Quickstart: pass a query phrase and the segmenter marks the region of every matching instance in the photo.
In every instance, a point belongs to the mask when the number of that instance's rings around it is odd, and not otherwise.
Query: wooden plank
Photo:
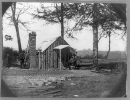
[[[51,45],[50,50],[50,68],[53,68],[52,61],[53,60],[52,57],[52,46],[54,45]]]
[[[48,49],[46,50],[47,54],[46,57],[47,55],[47,71],[48,69]]]
[[[48,68],[47,57],[47,50],[45,51],[46,53],[46,71],[48,69],[47,66]]]
[[[53,43],[51,46],[51,52],[50,50],[51,54],[51,58],[50,56],[51,60],[50,58],[51,64],[50,65],[52,69],[53,67]]]
[[[48,49],[48,57],[49,69],[51,69],[51,45]]]
[[[41,69],[43,69],[43,52],[41,52],[42,59],[41,62]]]
[[[63,49],[63,63],[64,67],[63,65],[64,68],[66,64],[66,49]]]
[[[42,59],[43,57],[42,62],[42,68],[44,71],[44,61],[45,63],[44,58],[44,52],[42,52]]]
[[[44,53],[44,71],[46,68],[46,59],[45,50]]]
[[[55,61],[55,50],[53,50],[53,64],[54,68],[56,68]],[[56,47],[56,40],[53,44],[53,48]]]
[[[50,65],[49,59],[50,61],[49,56],[49,46],[47,50],[48,54],[48,61],[47,59],[48,66],[48,70],[50,66],[49,63]]]
[[[57,52],[56,51],[57,51],[56,49],[54,55],[55,57],[55,68],[59,67],[57,65],[58,62],[57,61]],[[60,38],[58,38],[55,43],[55,47],[58,46],[58,39]]]
[[[39,64],[39,69],[41,69],[42,61],[42,52],[40,51],[39,59],[40,57],[39,61],[40,59]]]
[[[44,50],[44,70],[46,70],[46,54]]]
[[[51,45],[49,48],[49,69],[51,69]]]
[[[54,60],[54,48],[52,52],[53,56],[52,54],[53,58],[53,66],[55,69]],[[55,41],[53,44],[53,49],[55,46]]]
[[[57,54],[55,49],[54,51],[54,65],[57,70]],[[57,45],[57,41],[55,44],[55,48]]]
[[[59,56],[60,58],[59,54],[59,50],[57,50],[57,64],[58,68],[57,66],[58,70],[60,67],[59,65],[60,61]]]
[[[53,61],[54,67],[55,69],[56,67],[56,53],[54,49],[53,54],[54,63]]]
[[[47,59],[48,66],[48,71],[50,67],[50,65],[49,67],[50,61],[49,57],[50,59],[49,54],[49,47],[47,53],[48,51],[48,61]]]
[[[47,67],[49,71],[49,49],[47,49],[47,61],[48,67]]]
[[[50,47],[50,67],[52,70],[52,44]]]
[[[54,50],[52,50],[52,64],[53,68],[55,68],[54,63]]]
[[[60,59],[59,61],[59,50],[57,50],[57,68],[59,69],[60,68],[59,63]],[[62,38],[58,38],[57,42],[57,46],[60,45],[60,39]]]
[[[36,65],[39,65],[39,58],[37,54],[36,57]]]
[[[40,64],[41,62],[40,69],[42,69],[42,51],[41,53],[41,60]]]

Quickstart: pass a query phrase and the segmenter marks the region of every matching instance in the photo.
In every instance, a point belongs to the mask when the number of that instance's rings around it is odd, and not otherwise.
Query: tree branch
[[[55,7],[57,12],[56,12],[58,20],[59,20],[60,23],[61,21],[61,20],[58,14],[58,12],[59,12],[57,7],[57,3],[56,2],[56,6],[53,7]]]

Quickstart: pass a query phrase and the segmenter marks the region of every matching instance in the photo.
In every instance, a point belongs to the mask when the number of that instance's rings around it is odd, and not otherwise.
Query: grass
[[[56,84],[52,84],[48,86],[36,87],[28,88],[30,87],[24,88],[15,87],[11,87],[11,89],[17,96],[22,97],[36,97],[47,98],[54,97],[71,98],[75,98],[75,95],[78,95],[79,98],[95,98],[102,97],[102,94],[106,92],[108,92],[112,90],[116,83],[117,82],[119,81],[120,77],[120,73],[106,73],[108,74],[100,73],[96,73],[88,71],[81,71],[82,74],[86,74],[85,76],[81,76],[79,77],[75,76],[71,77],[67,77],[66,80],[61,82],[62,83]],[[76,74],[81,74],[80,73],[80,69],[79,72],[77,70]],[[121,97],[122,95],[118,96]],[[72,71],[73,73],[75,72],[73,71]],[[73,85],[71,84],[74,83]]]
[[[50,71],[34,70],[30,70],[16,69],[18,70],[12,69],[4,69],[2,72],[3,76],[12,76],[19,75],[17,76],[29,75],[33,76],[40,75],[58,75],[60,76],[64,74],[75,74],[75,76],[71,77],[67,77],[65,81],[61,81],[61,83],[55,84],[57,83],[51,84],[48,86],[36,87],[29,88],[31,87],[23,88],[15,87],[10,87],[10,88],[14,93],[15,94],[20,97],[35,97],[48,98],[52,97],[73,98],[92,98],[105,97],[114,92],[111,92],[118,83],[120,83],[121,79],[120,79],[122,75],[122,71],[118,72],[119,73],[113,72],[114,73],[108,72],[99,72],[101,73],[92,72],[89,70],[81,70],[63,71]],[[118,88],[117,91],[113,93],[115,93],[120,94],[117,96],[114,97],[122,97],[124,93],[125,95],[125,90],[126,86],[124,85],[125,81],[126,80],[122,80],[124,81],[123,85],[121,85],[121,89],[119,90]],[[73,86],[72,84],[73,82]]]
[[[115,78],[115,76],[118,81],[118,78],[114,75],[101,75],[97,74],[97,76],[89,76],[83,77],[77,78],[79,77],[74,77],[72,80],[73,84],[74,83],[76,84],[73,86],[68,85],[70,84],[64,85],[63,89],[64,97],[74,97],[74,95],[79,95],[77,96],[83,98],[96,97],[100,97],[100,96],[102,93],[111,89],[115,82],[116,81]]]

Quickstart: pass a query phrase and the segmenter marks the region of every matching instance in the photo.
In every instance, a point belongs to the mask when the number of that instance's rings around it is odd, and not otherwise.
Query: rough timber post
[[[33,69],[37,69],[39,67],[37,66],[36,65],[36,34],[37,33],[33,32],[29,34],[29,54],[30,58],[29,56],[30,60],[30,68]]]

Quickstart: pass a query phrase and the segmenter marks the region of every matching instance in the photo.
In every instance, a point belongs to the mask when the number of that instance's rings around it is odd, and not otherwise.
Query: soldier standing
[[[21,52],[20,55],[20,64],[21,68],[24,68],[24,61],[25,57],[24,56],[24,52]]]

